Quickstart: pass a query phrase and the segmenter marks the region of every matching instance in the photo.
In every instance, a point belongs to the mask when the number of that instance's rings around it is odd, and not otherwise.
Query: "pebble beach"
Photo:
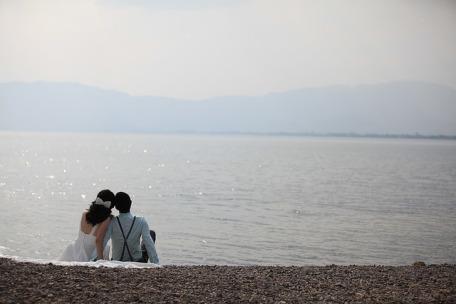
[[[456,303],[456,265],[424,265],[420,263],[409,266],[307,266],[303,267],[261,266],[165,266],[158,268],[139,269],[109,268],[95,268],[80,266],[61,266],[20,262],[5,258],[0,258],[0,303],[86,303],[90,302],[103,303],[238,303],[433,303]]]

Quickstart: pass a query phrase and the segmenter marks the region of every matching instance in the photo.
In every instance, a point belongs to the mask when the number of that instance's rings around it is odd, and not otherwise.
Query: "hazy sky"
[[[413,80],[428,81],[456,86],[456,1],[384,0],[335,1],[279,0],[137,0],[131,1],[112,0],[0,0],[0,82],[13,81],[70,81],[124,91],[134,95],[153,95],[190,98],[201,98],[219,95],[250,95],[313,86],[367,83],[400,80]]]

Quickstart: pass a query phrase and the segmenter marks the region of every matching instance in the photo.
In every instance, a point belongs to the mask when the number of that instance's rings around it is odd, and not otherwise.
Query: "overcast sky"
[[[123,91],[136,95],[153,95],[196,99],[224,95],[254,95],[305,87],[341,84],[355,84],[402,80],[429,81],[456,87],[456,1],[384,0],[335,1],[279,0],[136,0],[130,1],[110,0],[0,0],[0,82],[19,81],[70,81]]]

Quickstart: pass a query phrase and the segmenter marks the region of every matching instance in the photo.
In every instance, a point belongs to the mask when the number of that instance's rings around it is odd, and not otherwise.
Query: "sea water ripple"
[[[0,245],[7,249],[6,255],[38,259],[53,260],[58,257],[67,244],[75,239],[82,210],[94,199],[97,192],[104,188],[131,193],[133,200],[133,211],[147,218],[152,228],[157,231],[157,248],[162,264],[294,265],[351,264],[410,264],[419,259],[429,263],[456,263],[456,142],[440,140],[319,138],[232,136],[97,134],[5,133],[0,133]]]

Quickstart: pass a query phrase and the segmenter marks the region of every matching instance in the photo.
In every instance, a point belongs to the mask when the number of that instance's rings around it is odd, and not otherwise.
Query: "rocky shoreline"
[[[456,303],[456,265],[422,265],[391,267],[393,266],[319,266],[297,267],[259,266],[169,266],[158,268],[141,269],[95,268],[79,266],[57,266],[49,264],[44,265],[19,262],[0,257],[0,303],[108,303],[112,302],[123,303],[139,302],[146,303],[341,303]]]

